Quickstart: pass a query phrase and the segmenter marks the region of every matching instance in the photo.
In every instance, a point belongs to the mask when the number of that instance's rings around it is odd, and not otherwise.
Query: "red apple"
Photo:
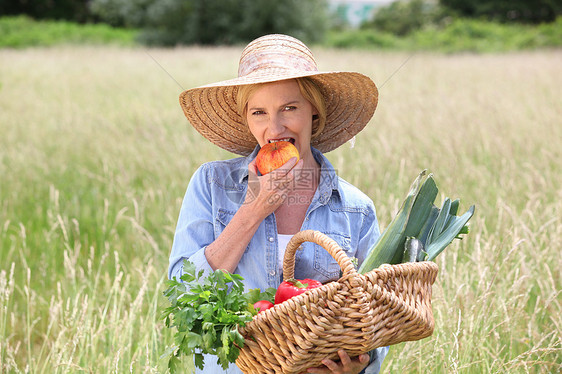
[[[262,146],[256,157],[256,165],[261,174],[264,175],[282,166],[293,157],[296,157],[299,161],[299,154],[297,149],[291,142],[285,141],[278,141],[276,142],[269,143]]]

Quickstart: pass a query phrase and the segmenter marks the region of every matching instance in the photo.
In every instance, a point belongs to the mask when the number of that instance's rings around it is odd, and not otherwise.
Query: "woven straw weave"
[[[434,262],[422,262],[393,265],[384,265],[364,275],[357,273],[350,259],[334,240],[315,230],[305,230],[296,234],[288,244],[284,259],[284,278],[288,279],[294,276],[295,252],[304,241],[314,242],[328,251],[340,265],[343,275],[339,280],[308,291],[260,313],[240,331],[246,341],[236,362],[237,366],[246,374],[283,373],[287,374],[300,373],[311,367],[319,366],[324,358],[338,358],[337,351],[343,348],[352,357],[368,352],[378,347],[424,338],[433,334],[434,322],[431,307],[431,287],[439,270]]]
[[[194,128],[207,139],[222,148],[237,154],[244,155],[250,154],[258,144],[238,110],[237,99],[238,87],[242,85],[268,83],[307,77],[317,85],[325,101],[326,113],[326,126],[322,132],[311,141],[311,145],[324,153],[331,151],[351,139],[367,125],[374,113],[378,102],[378,91],[376,85],[368,76],[355,72],[319,71],[311,51],[299,40],[286,35],[273,34],[258,38],[247,45],[242,54],[239,64],[238,77],[190,89],[180,94],[179,101],[186,117]]]

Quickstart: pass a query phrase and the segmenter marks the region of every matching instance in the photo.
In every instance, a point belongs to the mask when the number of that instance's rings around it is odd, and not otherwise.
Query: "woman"
[[[282,263],[284,250],[290,237],[299,231],[309,229],[321,231],[336,241],[348,254],[362,262],[380,234],[374,206],[371,200],[356,188],[337,176],[336,172],[323,154],[340,146],[362,130],[374,113],[378,97],[376,86],[369,78],[359,73],[343,72],[319,72],[312,54],[302,42],[286,35],[268,35],[252,41],[244,50],[240,59],[238,78],[187,90],[180,95],[180,103],[189,122],[206,138],[216,145],[245,157],[206,163],[195,172],[188,186],[179,217],[170,259],[169,277],[181,277],[183,259],[188,259],[205,272],[222,269],[242,275],[247,289],[277,287],[282,280]],[[326,251],[315,244],[306,242],[296,256],[295,278],[312,278],[324,282],[338,280],[340,267]],[[360,357],[351,358],[343,351],[339,351],[340,361],[325,360],[322,367],[308,369],[315,373],[377,373],[388,350],[385,346]],[[260,175],[254,160],[261,146],[274,141],[291,141],[299,151],[300,160],[292,159],[280,168],[266,175]],[[211,367],[215,360],[206,360],[206,373],[223,372],[219,367]],[[236,365],[231,365],[227,373],[240,373]]]

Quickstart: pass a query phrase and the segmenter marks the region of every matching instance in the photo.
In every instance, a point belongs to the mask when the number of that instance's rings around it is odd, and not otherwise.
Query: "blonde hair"
[[[320,89],[314,81],[307,77],[295,78],[302,96],[317,110],[318,114],[313,116],[312,129],[312,133],[311,138],[313,139],[317,136],[324,130],[326,123],[326,107],[323,94]],[[269,83],[260,83],[258,84],[242,85],[238,87],[236,98],[238,112],[242,118],[243,122],[246,123],[247,105],[250,97],[260,88]]]

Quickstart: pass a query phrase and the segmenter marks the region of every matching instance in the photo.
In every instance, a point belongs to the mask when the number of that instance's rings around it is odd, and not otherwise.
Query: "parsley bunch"
[[[244,293],[243,277],[237,274],[232,274],[223,270],[217,270],[205,277],[202,270],[198,272],[194,264],[185,260],[181,281],[175,279],[168,281],[168,288],[164,293],[171,305],[164,310],[163,317],[168,328],[176,327],[177,331],[174,336],[176,345],[168,350],[169,357],[168,366],[171,372],[175,372],[182,354],[187,356],[194,355],[195,366],[203,370],[204,363],[203,354],[212,354],[218,356],[217,361],[225,370],[238,356],[241,348],[244,344],[244,339],[239,330],[239,326],[243,326],[252,319],[256,312],[253,307],[253,303],[261,299],[272,299],[276,289],[269,289],[264,293],[257,289]]]

